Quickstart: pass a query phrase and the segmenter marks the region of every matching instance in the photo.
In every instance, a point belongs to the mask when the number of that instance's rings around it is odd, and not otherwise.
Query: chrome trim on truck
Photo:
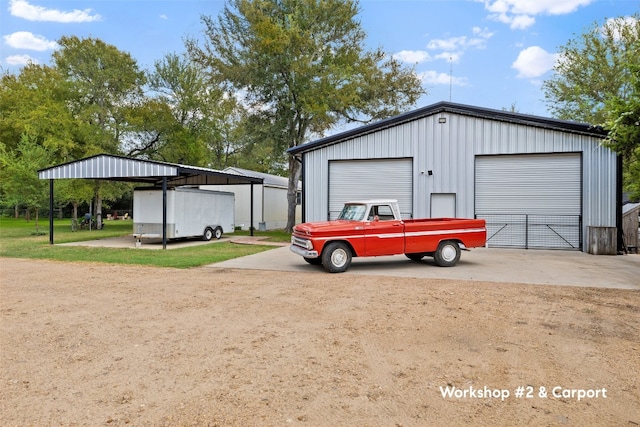
[[[317,258],[318,256],[318,252],[313,250],[307,250],[299,246],[295,245],[291,245],[290,248],[291,251],[306,258]]]

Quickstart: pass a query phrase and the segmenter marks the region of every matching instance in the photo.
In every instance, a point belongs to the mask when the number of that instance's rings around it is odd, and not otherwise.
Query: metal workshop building
[[[586,124],[444,102],[432,105],[292,148],[288,152],[301,158],[303,188],[302,221],[318,221],[335,219],[345,201],[368,198],[393,198],[398,200],[403,217],[479,217],[487,220],[489,246],[525,248],[549,248],[587,251],[590,235],[609,230],[616,234],[619,186],[618,159],[615,153],[601,144],[606,133],[601,129]]]

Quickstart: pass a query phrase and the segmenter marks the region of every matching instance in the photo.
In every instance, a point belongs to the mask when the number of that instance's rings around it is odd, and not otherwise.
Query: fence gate
[[[487,225],[487,246],[532,249],[551,249],[582,250],[582,220],[580,215],[551,215],[529,214],[476,214],[478,218],[486,219]]]

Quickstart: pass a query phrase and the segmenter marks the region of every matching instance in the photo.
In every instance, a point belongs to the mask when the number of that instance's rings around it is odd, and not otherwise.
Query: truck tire
[[[437,265],[443,267],[450,267],[455,265],[458,261],[460,257],[461,251],[459,246],[457,242],[453,241],[442,241],[439,245],[434,255],[434,259]]]
[[[326,270],[332,273],[338,273],[346,271],[350,265],[352,258],[350,248],[345,243],[339,242],[332,242],[327,244],[322,253],[322,264]]]
[[[320,257],[313,258],[303,257],[306,262],[312,265],[321,265],[322,263],[322,258]]]
[[[214,231],[214,234],[215,238],[219,240],[222,236],[223,235],[223,231],[221,227],[216,227]]]
[[[425,254],[421,253],[408,253],[404,255],[409,259],[413,261],[419,262],[420,261],[424,258]]]
[[[213,228],[207,227],[204,232],[203,235],[203,240],[208,241],[209,241],[213,238],[214,234],[214,230],[212,229]]]

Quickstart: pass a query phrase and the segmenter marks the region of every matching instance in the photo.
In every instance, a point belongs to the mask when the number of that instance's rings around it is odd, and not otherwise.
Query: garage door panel
[[[345,202],[352,200],[371,199],[397,199],[400,207],[401,213],[404,218],[411,218],[413,210],[413,161],[409,158],[401,159],[373,159],[367,160],[329,161],[329,219],[335,219],[340,212]]]
[[[581,155],[576,153],[556,154],[482,156],[476,157],[476,180],[475,203],[476,217],[487,219],[488,239],[489,245],[510,247],[537,248],[581,249],[581,214],[582,210],[581,175]]]

